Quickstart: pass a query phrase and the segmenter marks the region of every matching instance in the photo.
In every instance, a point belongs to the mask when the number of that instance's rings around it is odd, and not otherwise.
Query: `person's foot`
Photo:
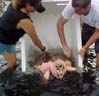
[[[8,80],[8,68],[6,69],[1,73],[0,74],[0,81],[3,87],[7,82]]]
[[[4,89],[12,89],[16,87],[16,83],[15,79],[11,78],[10,78],[7,83],[4,87],[6,88]]]
[[[12,82],[11,78],[12,79],[14,77],[13,70],[6,68],[8,69],[6,69],[1,73],[0,74],[0,81],[3,86],[5,86],[7,83],[7,86],[9,82]]]

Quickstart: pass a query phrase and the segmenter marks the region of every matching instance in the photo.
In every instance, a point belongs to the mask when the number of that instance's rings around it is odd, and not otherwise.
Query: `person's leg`
[[[96,56],[96,65],[98,69],[99,67],[99,53],[97,53]]]
[[[83,47],[86,43],[94,33],[95,31],[95,27],[92,27],[84,23],[82,29],[82,45]],[[93,69],[94,68],[93,65],[91,65],[88,61],[89,55],[90,57],[89,51],[88,49],[85,55],[85,57],[83,62],[84,66],[84,70],[87,71],[88,71],[89,68]],[[85,69],[88,68],[87,70]]]
[[[5,53],[4,56],[7,61],[7,66],[9,69],[13,69],[16,63],[16,55],[14,54],[9,53]]]
[[[9,45],[3,44],[4,47],[3,48],[5,49],[3,53],[3,55],[7,62],[7,67],[11,69],[13,69],[16,63],[16,58],[15,45]]]
[[[99,53],[96,53],[96,70],[92,75],[92,77],[95,77],[96,83],[98,82],[99,84],[99,81],[97,81],[99,77]]]
[[[99,74],[98,76],[99,72],[99,41],[98,39],[95,43],[95,47],[96,57],[96,70],[92,75],[92,77],[95,77],[95,79],[99,78]]]
[[[95,48],[96,56],[96,66],[99,70],[99,40],[97,40],[95,44]]]
[[[7,80],[9,85],[10,84],[11,85],[15,83],[14,69],[14,68],[16,64],[16,55],[14,54],[5,53],[4,56],[8,63],[7,64],[7,68],[3,73],[4,76],[2,77],[6,78],[5,81],[6,82]]]
[[[89,39],[93,34],[95,32],[95,28],[88,25],[84,23],[81,31],[82,35],[82,46],[84,46]]]
[[[0,54],[3,55],[7,62],[7,69],[3,71],[0,75],[0,78],[3,80],[1,81],[5,83],[8,79],[12,77],[13,73],[13,70],[16,63],[16,59],[15,50],[15,45],[11,45],[1,44],[0,42]]]

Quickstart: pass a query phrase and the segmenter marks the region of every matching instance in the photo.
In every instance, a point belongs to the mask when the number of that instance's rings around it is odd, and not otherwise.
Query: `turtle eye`
[[[63,71],[64,70],[64,66],[63,65],[54,66],[56,67],[56,70]]]
[[[59,66],[55,66],[56,70],[59,70]]]

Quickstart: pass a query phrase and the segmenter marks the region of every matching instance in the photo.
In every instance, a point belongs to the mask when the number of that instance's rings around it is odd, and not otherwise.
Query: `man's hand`
[[[68,58],[70,58],[72,54],[72,52],[70,48],[68,47],[64,47],[63,49],[64,55]]]
[[[86,52],[86,49],[85,48],[81,48],[79,52],[79,53],[83,60],[84,60]]]
[[[42,52],[45,52],[46,51],[46,47],[44,45],[41,49]]]

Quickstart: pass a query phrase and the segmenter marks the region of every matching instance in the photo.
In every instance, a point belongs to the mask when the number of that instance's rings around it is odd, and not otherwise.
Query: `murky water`
[[[95,83],[95,79],[96,78],[92,77],[92,73],[90,72],[84,73],[72,72],[66,73],[66,74],[63,79],[57,79],[53,77],[52,76],[48,82],[45,82],[42,77],[39,73],[34,73],[30,74],[22,73],[21,70],[20,65],[16,68],[15,73],[15,78],[13,80],[15,81],[10,84],[9,85],[8,80],[5,85],[6,86],[2,86],[2,81],[0,84],[0,96],[99,96],[99,85]]]
[[[21,62],[19,58],[17,61],[18,66],[15,71],[15,73],[14,71],[15,76],[12,83],[9,84],[9,79],[5,84],[4,86],[1,80],[0,85],[0,96],[99,96],[99,74],[97,80],[96,78],[92,76],[92,72],[82,72],[84,73],[72,72],[66,73],[66,74],[63,79],[57,79],[53,77],[52,76],[48,82],[45,82],[42,77],[39,73],[35,73],[35,72],[30,74],[22,73],[21,70],[21,66],[20,68]],[[4,67],[6,68],[6,65],[3,66]],[[3,64],[4,62],[2,58]],[[1,67],[2,65],[0,65],[0,69]],[[96,80],[98,81],[96,84]],[[38,72],[37,70],[36,72]],[[4,68],[3,69],[4,71]]]
[[[52,76],[48,82],[44,81],[42,77],[36,69],[35,69],[36,71],[30,74],[22,73],[21,70],[20,63],[21,65],[20,56],[21,55],[18,55],[19,59],[17,61],[18,66],[17,67],[14,73],[15,74],[14,77],[13,82],[9,84],[9,79],[3,86],[2,80],[0,83],[0,96],[99,96],[99,82],[96,83],[96,78],[93,76],[91,75],[94,73],[90,72],[82,72],[84,73],[72,72],[66,73],[63,79],[57,79],[53,77]],[[2,58],[0,61],[3,61],[4,64],[4,60]],[[98,75],[97,81],[99,81],[99,77]],[[6,65],[3,64],[5,68],[6,68]],[[1,64],[0,67],[2,66]],[[4,71],[4,68],[3,69]]]

